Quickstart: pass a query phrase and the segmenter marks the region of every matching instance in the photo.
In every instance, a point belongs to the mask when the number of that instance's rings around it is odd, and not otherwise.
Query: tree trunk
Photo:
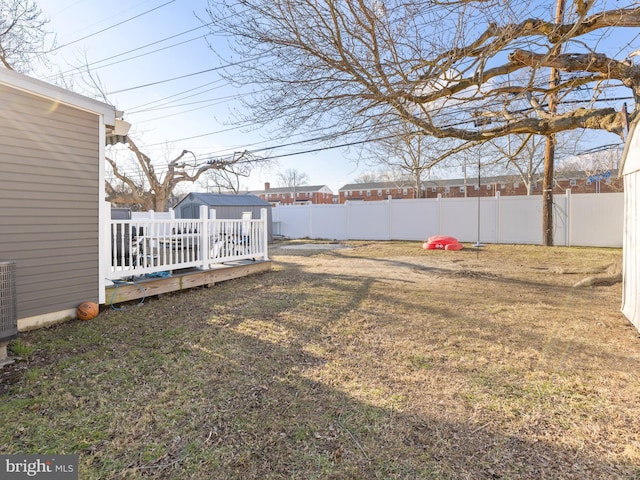
[[[553,235],[553,202],[555,143],[555,133],[546,137],[544,165],[543,192],[543,246],[553,246],[554,242]],[[553,67],[550,70],[550,80],[549,91],[551,92],[548,103],[549,113],[553,116],[557,110],[557,97],[554,91],[560,80],[558,70]],[[556,25],[561,25],[563,21],[564,17],[565,0],[557,0],[556,7],[555,21]],[[556,55],[561,53],[561,43],[554,45],[551,54]]]

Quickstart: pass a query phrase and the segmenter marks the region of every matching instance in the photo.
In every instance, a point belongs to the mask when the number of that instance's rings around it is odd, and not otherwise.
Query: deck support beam
[[[183,273],[176,273],[166,278],[143,278],[139,280],[111,285],[105,288],[106,305],[110,305],[167,293],[204,286],[208,286],[225,281],[271,270],[271,261],[256,261],[254,262],[237,262],[219,265],[215,268],[204,271],[194,271]]]

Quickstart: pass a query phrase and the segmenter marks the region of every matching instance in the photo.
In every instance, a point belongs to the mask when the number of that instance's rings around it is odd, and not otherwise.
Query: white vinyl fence
[[[338,205],[305,205],[277,206],[272,209],[274,233],[289,238],[383,240],[410,240],[423,241],[434,235],[447,235],[455,237],[462,242],[533,244],[542,244],[542,196],[499,196],[492,197],[450,198],[348,202]],[[568,189],[565,195],[554,195],[554,244],[560,246],[579,246],[622,247],[624,210],[623,193],[573,194]]]
[[[243,219],[216,219],[214,209],[209,213],[206,206],[200,208],[200,219],[176,219],[172,214],[147,212],[132,215],[131,220],[110,220],[108,247],[110,268],[106,275],[110,281],[143,275],[151,276],[170,273],[175,270],[187,268],[209,269],[226,262],[242,260],[268,260],[268,218],[266,209],[261,209],[261,219],[250,218],[250,214]]]

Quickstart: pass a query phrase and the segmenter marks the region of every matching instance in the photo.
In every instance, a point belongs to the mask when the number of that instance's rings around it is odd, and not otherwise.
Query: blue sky
[[[54,71],[62,72],[68,85],[77,91],[88,94],[92,86],[85,86],[82,74],[77,68],[89,63],[93,75],[99,79],[110,103],[125,112],[124,119],[133,124],[131,134],[139,147],[162,165],[186,148],[199,156],[209,154],[227,154],[236,150],[255,149],[296,141],[301,138],[281,139],[275,134],[249,126],[243,129],[230,124],[233,110],[241,107],[237,96],[242,93],[227,84],[216,70],[221,64],[209,45],[216,49],[225,49],[226,41],[220,37],[206,36],[209,32],[202,20],[207,21],[206,0],[113,0],[107,3],[96,0],[38,0],[39,5],[50,21],[48,29],[56,34],[57,49],[50,57]],[[351,183],[359,174],[357,166],[343,150],[335,149],[315,154],[302,154],[279,160],[269,167],[257,170],[249,180],[242,180],[241,185],[250,189],[261,189],[266,181],[275,186],[277,172],[294,168],[307,174],[312,185],[325,184],[336,193],[344,184]],[[314,144],[303,144],[279,149],[273,153],[283,154],[315,148]],[[52,82],[51,72],[39,71],[38,77]]]
[[[97,0],[38,0],[39,5],[50,20],[49,30],[56,34],[58,49],[51,54],[52,71],[40,71],[38,77],[52,81],[51,72],[62,72],[66,83],[85,95],[93,88],[83,83],[87,76],[76,69],[88,62],[93,75],[99,78],[109,102],[125,112],[124,119],[133,124],[131,134],[140,148],[162,166],[184,149],[195,152],[200,157],[208,155],[227,155],[234,151],[251,150],[303,140],[299,137],[282,139],[274,132],[247,127],[243,129],[230,124],[233,110],[241,107],[238,97],[242,92],[228,85],[219,75],[220,62],[212,48],[224,54],[225,38],[208,35],[210,30],[202,24],[208,20],[206,0],[113,0],[107,3]],[[287,157],[241,181],[242,188],[261,189],[266,181],[276,186],[278,171],[294,168],[307,174],[312,185],[327,185],[335,194],[342,185],[352,182],[361,172],[373,169],[355,162],[356,153],[338,149]],[[322,147],[307,143],[274,150],[273,154],[280,155]],[[605,134],[600,143],[612,143],[617,141],[613,135]]]

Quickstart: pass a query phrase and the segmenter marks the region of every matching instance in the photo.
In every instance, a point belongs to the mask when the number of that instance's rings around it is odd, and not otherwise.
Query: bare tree
[[[48,41],[50,34],[46,29],[49,20],[45,17],[35,0],[2,0],[0,4],[0,62],[5,68],[22,72],[28,72],[36,59],[43,61],[47,48]]]
[[[403,179],[403,185],[409,179],[413,185],[415,198],[421,198],[423,190],[422,185],[428,176],[431,169],[439,163],[468,149],[476,143],[472,142],[453,142],[449,139],[441,139],[417,133],[412,125],[404,122],[389,128],[389,134],[369,146],[369,150],[373,161],[384,168],[388,172],[396,172],[395,176]]]
[[[249,177],[252,171],[252,164],[242,164],[230,165],[228,168],[220,170],[221,169],[210,170],[204,173],[200,181],[207,192],[215,192],[219,193],[228,192],[239,193],[241,189],[240,179]]]
[[[497,175],[516,175],[525,185],[527,189],[527,195],[531,195],[536,185],[542,176],[545,159],[545,141],[544,137],[529,134],[525,135],[512,135],[491,140],[483,145],[484,156],[494,159],[483,164],[483,171],[487,166]],[[565,158],[575,155],[576,148],[582,136],[573,131],[556,135],[555,155],[557,164]]]
[[[637,38],[627,45],[617,45],[613,54],[597,50],[606,43],[602,41],[623,29],[640,26],[640,6],[633,4],[620,8],[611,0],[576,0],[563,12],[563,22],[556,22],[553,14],[557,1],[537,2],[482,0],[427,2],[416,0],[359,1],[307,0],[210,0],[209,12],[215,29],[232,34],[232,48],[246,60],[229,66],[228,78],[241,85],[253,85],[256,96],[248,97],[249,117],[265,124],[280,118],[282,128],[292,130],[323,127],[328,135],[358,137],[360,141],[373,140],[391,124],[403,121],[413,125],[417,133],[434,137],[479,142],[514,134],[549,136],[574,129],[593,129],[622,134],[622,116],[615,101],[606,101],[615,92],[632,96],[634,107],[629,120],[636,116],[640,99],[640,68],[631,61]],[[553,68],[555,82],[548,82]]]
[[[297,194],[297,188],[300,186],[307,185],[309,181],[309,178],[307,174],[296,169],[288,169],[283,172],[278,173],[277,177],[279,186],[293,189],[292,196],[294,204],[296,202]]]
[[[358,177],[353,180],[353,183],[361,184],[368,183],[376,183],[381,181],[381,174],[378,172],[362,172]]]
[[[514,135],[510,136],[505,139],[498,139],[491,141],[489,145],[491,149],[495,151],[496,156],[499,160],[499,168],[503,168],[506,173],[515,172],[519,177],[526,187],[528,196],[532,194],[538,178],[542,172],[544,164],[544,143],[542,137],[529,134],[525,135]]]
[[[569,157],[560,162],[556,172],[568,173],[581,172],[589,180],[598,184],[598,191],[600,182],[609,182],[611,190],[622,189],[622,183],[611,182],[615,179],[616,174],[622,154],[622,149],[618,146],[605,146],[604,148],[594,151],[590,151]]]
[[[438,3],[413,1],[345,2],[306,0],[235,0],[221,2],[227,9],[220,11],[217,1],[210,4],[216,27],[225,29],[236,35],[235,49],[246,55],[247,61],[234,64],[237,82],[265,85],[259,94],[262,101],[249,104],[258,121],[268,123],[286,113],[286,124],[293,127],[318,120],[329,114],[340,114],[339,121],[329,122],[343,132],[345,126],[354,127],[385,125],[401,118],[415,125],[418,131],[440,138],[450,137],[467,140],[484,140],[515,133],[546,135],[579,128],[595,128],[620,134],[622,126],[620,113],[609,105],[597,106],[594,102],[608,86],[629,88],[637,105],[640,100],[640,69],[625,58],[617,60],[595,50],[580,38],[601,31],[604,37],[613,27],[640,27],[640,5],[586,14],[597,6],[593,0],[583,2],[587,7],[573,13],[573,21],[559,25],[549,20],[542,2],[493,2],[484,0]],[[551,91],[541,74],[547,78],[551,67],[566,74]],[[548,112],[546,101],[554,93],[561,101],[557,113]],[[524,70],[529,73],[519,85],[507,80],[507,75]],[[475,128],[473,118],[479,114],[493,121],[482,129]],[[558,44],[565,45],[565,53],[551,55]],[[561,103],[570,95],[585,102]],[[455,117],[459,124],[448,124]]]
[[[122,169],[116,158],[104,157],[110,167],[105,178],[106,200],[114,204],[125,205],[142,210],[167,211],[171,201],[176,201],[176,187],[183,183],[196,183],[202,176],[216,185],[218,191],[226,190],[239,191],[239,177],[248,177],[255,165],[266,163],[268,159],[256,156],[249,151],[237,152],[226,158],[198,159],[194,153],[185,149],[164,166],[162,162],[154,161],[137,146],[131,136],[126,136],[126,143],[129,152],[134,155],[127,158],[126,165]],[[87,63],[84,80],[87,86],[101,97],[105,102],[110,103],[103,84],[99,76],[93,74]]]
[[[246,165],[261,161],[247,152],[239,152],[227,159],[214,159],[203,162],[198,160],[192,152],[184,150],[166,165],[166,172],[158,171],[151,158],[140,150],[129,136],[127,144],[128,148],[134,155],[137,165],[137,175],[120,169],[117,162],[108,156],[106,160],[111,167],[111,174],[120,184],[112,181],[108,175],[106,182],[107,201],[121,205],[139,205],[142,210],[167,211],[168,203],[177,185],[184,182],[196,182],[206,172],[214,170],[222,172],[229,172]]]
[[[293,188],[304,185],[307,185],[309,181],[309,178],[307,174],[296,169],[288,169],[284,171],[277,174],[278,181],[278,185],[282,187]]]

